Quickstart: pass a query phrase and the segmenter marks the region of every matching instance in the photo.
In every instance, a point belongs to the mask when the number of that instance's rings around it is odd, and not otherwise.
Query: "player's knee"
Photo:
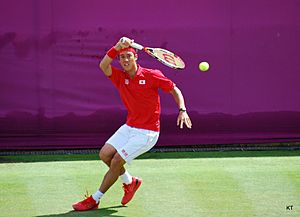
[[[121,168],[125,163],[124,159],[117,153],[113,156],[113,157],[111,161],[111,167]]]
[[[102,149],[101,149],[98,154],[98,155],[101,161],[102,159]]]
[[[105,152],[102,148],[99,152],[99,156],[100,160],[101,160],[106,163],[110,162],[111,161],[111,157],[106,153],[108,152]]]

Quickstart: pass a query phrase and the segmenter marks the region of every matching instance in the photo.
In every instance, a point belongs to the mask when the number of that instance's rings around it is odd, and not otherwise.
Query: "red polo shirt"
[[[149,69],[138,66],[138,70],[134,78],[130,78],[127,73],[116,68],[112,66],[112,74],[109,78],[113,83],[119,91],[122,100],[124,104],[128,111],[127,119],[126,124],[133,127],[151,130],[156,131],[160,131],[160,100],[158,92],[159,88],[166,92],[170,92],[174,88],[175,84],[169,79],[164,76],[161,71],[157,70]]]

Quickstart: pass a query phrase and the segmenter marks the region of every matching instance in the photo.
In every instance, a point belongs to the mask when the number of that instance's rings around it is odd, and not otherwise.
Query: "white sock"
[[[92,196],[94,200],[98,203],[100,199],[101,199],[104,194],[98,190],[98,191],[93,194]]]
[[[126,169],[125,172],[125,173],[121,175],[120,174],[120,178],[121,178],[123,183],[126,184],[130,184],[132,181],[132,177]]]

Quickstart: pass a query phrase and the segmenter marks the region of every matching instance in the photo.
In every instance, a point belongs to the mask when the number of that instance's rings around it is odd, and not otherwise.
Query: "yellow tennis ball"
[[[208,70],[209,70],[209,63],[207,62],[201,62],[199,65],[199,69],[204,72]]]

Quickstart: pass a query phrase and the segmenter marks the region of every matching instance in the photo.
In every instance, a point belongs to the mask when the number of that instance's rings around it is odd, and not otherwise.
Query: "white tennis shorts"
[[[114,147],[120,155],[126,162],[126,163],[130,163],[135,158],[151,149],[156,143],[158,139],[159,135],[159,132],[131,127],[125,124],[124,123],[106,142]]]

